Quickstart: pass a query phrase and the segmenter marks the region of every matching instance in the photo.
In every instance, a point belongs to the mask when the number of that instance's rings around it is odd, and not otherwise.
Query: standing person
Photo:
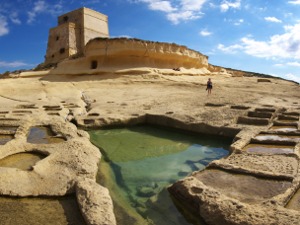
[[[208,95],[212,94],[211,93],[212,87],[213,89],[211,78],[209,78],[207,82],[207,86],[206,90],[208,91]]]

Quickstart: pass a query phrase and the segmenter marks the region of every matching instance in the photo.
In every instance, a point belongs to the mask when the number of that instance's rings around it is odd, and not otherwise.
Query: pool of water
[[[144,224],[166,225],[204,224],[203,222],[181,211],[180,207],[176,207],[177,203],[170,196],[166,188],[171,184],[195,171],[204,169],[207,164],[212,161],[223,157],[227,155],[231,140],[202,135],[189,134],[180,132],[176,132],[155,127],[143,126],[138,127],[119,129],[89,131],[93,143],[99,147],[104,156],[101,161],[99,169],[98,182],[105,186],[109,189],[114,202],[116,216],[118,223],[123,225]]]
[[[28,134],[27,141],[28,143],[39,144],[48,144],[64,142],[65,140],[64,138],[55,136],[54,132],[52,131],[50,127],[46,126],[38,126],[36,127],[31,127],[29,131],[29,136]]]
[[[34,165],[39,161],[46,157],[45,155],[34,152],[25,153],[24,151],[24,153],[20,153],[11,155],[0,160],[0,167],[6,167],[17,168],[23,170],[31,170]]]
[[[288,131],[297,131],[297,127],[295,126],[273,126],[269,129],[271,130],[280,131],[290,132]]]
[[[256,139],[260,141],[270,141],[268,140],[274,141],[272,140],[277,141],[300,141],[300,136],[298,135],[286,135],[270,134],[260,134],[255,137],[255,139]]]
[[[276,154],[289,154],[294,152],[294,146],[275,145],[260,144],[250,144],[246,146],[245,145],[244,150],[245,150],[251,153],[259,153]]]
[[[82,216],[78,205],[75,196],[69,196],[48,198],[44,197],[21,198],[11,197],[5,197],[1,196],[0,199],[0,218],[1,224],[6,225],[15,225],[19,224],[26,225],[84,225],[86,224]]]
[[[3,145],[12,140],[14,137],[13,135],[0,135],[0,145]]]

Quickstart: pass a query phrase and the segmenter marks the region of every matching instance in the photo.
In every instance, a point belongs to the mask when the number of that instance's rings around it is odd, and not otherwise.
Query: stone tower
[[[56,63],[71,56],[79,56],[83,54],[84,48],[88,41],[94,38],[99,37],[109,37],[108,22],[108,17],[105,15],[90,9],[86,8],[81,8],[65,14],[58,17],[58,26],[50,29],[49,33],[47,50],[45,58],[45,64]]]

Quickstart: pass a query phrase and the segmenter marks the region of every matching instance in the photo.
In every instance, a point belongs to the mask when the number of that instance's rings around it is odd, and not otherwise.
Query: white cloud
[[[31,23],[35,21],[35,16],[36,18],[37,14],[41,13],[47,10],[47,6],[45,1],[41,0],[40,0],[36,2],[35,1],[32,11],[28,12],[27,15],[28,13],[28,18],[27,23]]]
[[[212,35],[212,32],[210,32],[205,29],[201,31],[198,33],[202,36],[208,36]]]
[[[230,8],[239,9],[241,5],[241,0],[237,0],[234,2],[228,1],[226,0],[222,2],[220,6],[221,12],[227,12]]]
[[[207,1],[207,0],[157,0],[135,0],[137,1],[132,1],[130,2],[137,3],[143,3],[147,4],[149,9],[152,10],[157,11],[161,11],[165,13],[168,20],[172,22],[174,24],[178,24],[183,21],[186,21],[193,20],[201,18],[203,14],[201,10],[203,6]]]
[[[300,67],[300,63],[298,62],[288,62],[287,65],[290,66]]]
[[[112,36],[109,38],[126,38],[130,39],[134,37],[127,35],[119,35],[117,36]]]
[[[295,0],[291,1],[288,1],[288,3],[296,5],[300,5],[300,0]]]
[[[60,14],[62,11],[63,5],[62,1],[60,1],[56,4],[55,5],[49,4],[44,0],[40,0],[36,2],[35,2],[32,10],[27,12],[28,18],[27,23],[33,23],[35,20],[37,15],[40,14],[45,13],[56,16]]]
[[[285,65],[281,63],[276,63],[278,64],[274,64],[273,66],[278,67],[283,67]]]
[[[268,8],[266,7],[261,7],[257,9],[261,12],[266,12]]]
[[[234,25],[237,26],[241,25],[244,21],[244,19],[239,19],[238,21],[234,22]]]
[[[87,5],[99,4],[101,1],[102,0],[90,0],[88,1],[82,1],[82,4]]]
[[[46,10],[47,9],[46,2],[42,0],[40,0],[36,2],[35,1],[33,11],[36,12],[42,12]]]
[[[18,17],[18,13],[16,12],[12,12],[10,15],[10,19],[12,23],[20,25],[21,23],[20,19]]]
[[[226,47],[222,44],[219,44],[217,48],[222,51],[226,53],[232,54],[237,53],[237,50],[239,50],[243,49],[243,46],[238,44],[233,45]]]
[[[209,7],[214,9],[220,7],[212,2],[207,3],[209,4]]]
[[[275,17],[265,17],[264,19],[269,22],[281,23],[283,22]]]
[[[166,13],[172,12],[176,10],[176,8],[173,8],[170,2],[166,1],[156,1],[152,2],[149,2],[149,7],[151,10],[155,10],[159,11],[168,12]]]
[[[285,33],[276,35],[270,37],[268,41],[258,41],[250,37],[245,37],[240,40],[240,43],[230,46],[226,47],[222,45],[219,45],[218,49],[225,52],[228,52],[228,49],[235,49],[238,45],[240,50],[249,55],[256,57],[277,59],[281,58],[300,59],[300,22],[292,26],[285,26]]]
[[[289,74],[284,75],[285,78],[291,80],[293,80],[299,83],[300,83],[300,76],[289,73]]]
[[[167,16],[168,20],[169,20],[174,24],[178,24],[182,21],[194,20],[197,19],[201,18],[202,14],[198,13],[200,14],[195,13],[192,11],[178,11],[180,12],[169,13]]]
[[[10,62],[0,61],[0,67],[14,68],[19,67],[25,66],[29,66],[30,65],[23,62],[19,61]]]
[[[197,11],[201,10],[203,5],[206,1],[207,0],[181,0],[181,5],[183,10],[185,11],[189,10],[187,11]]]
[[[289,62],[281,63],[274,64],[274,66],[279,67],[293,66],[294,67],[300,67],[300,62],[294,61],[293,62]]]
[[[5,17],[0,15],[0,36],[1,36],[5,35],[9,33],[9,30],[7,20]]]
[[[288,13],[284,13],[284,17],[286,18],[293,17],[294,14],[290,12],[286,12]]]
[[[227,22],[232,24],[236,26],[238,26],[242,24],[243,22],[244,24],[244,19],[230,19],[224,18],[224,22]]]

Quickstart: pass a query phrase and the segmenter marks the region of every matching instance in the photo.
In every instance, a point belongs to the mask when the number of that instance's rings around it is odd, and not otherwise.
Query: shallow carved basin
[[[47,126],[39,126],[35,127],[31,127],[29,134],[27,138],[27,142],[37,144],[44,144],[59,143],[65,141],[65,139],[61,137],[56,137],[53,131]]]
[[[296,131],[297,129],[297,127],[295,126],[274,126],[270,128],[270,130],[283,131]]]
[[[0,130],[11,131],[16,132],[16,131],[18,127],[16,126],[2,126],[1,125]]]
[[[278,115],[278,120],[282,121],[283,120],[294,121],[298,121],[299,120],[299,116],[292,116],[284,115],[280,115],[279,117]]]
[[[255,139],[262,141],[274,140],[277,141],[300,141],[300,136],[294,135],[285,135],[269,134],[260,134],[256,136]]]
[[[256,203],[273,197],[284,192],[291,186],[291,182],[259,178],[249,175],[240,174],[234,173],[230,173],[225,171],[214,169],[208,169],[201,172],[194,174],[194,176],[206,185],[215,189],[221,193],[225,195],[239,200],[243,202],[250,203]]]
[[[86,224],[82,216],[77,203],[75,196],[65,196],[67,197],[43,198],[16,198],[0,197],[0,218],[1,224],[14,225],[55,225],[53,224],[62,225],[84,225]]]
[[[297,210],[300,210],[300,189],[298,189],[298,190],[295,194],[291,199],[287,205],[286,208]]]
[[[295,123],[295,120],[279,119],[281,120],[278,119],[277,121],[280,123]]]
[[[253,144],[249,144],[243,149],[247,151],[247,152],[254,153],[261,153],[278,154],[284,154],[293,153],[294,151],[294,146],[275,145],[271,145]]]
[[[42,154],[36,153],[30,152],[32,153],[20,153],[12,155],[0,160],[0,167],[6,167],[17,168],[23,170],[31,170],[34,165],[39,161],[46,157],[46,156]]]
[[[7,143],[8,142],[13,139],[13,135],[0,135],[0,145],[3,145]]]

